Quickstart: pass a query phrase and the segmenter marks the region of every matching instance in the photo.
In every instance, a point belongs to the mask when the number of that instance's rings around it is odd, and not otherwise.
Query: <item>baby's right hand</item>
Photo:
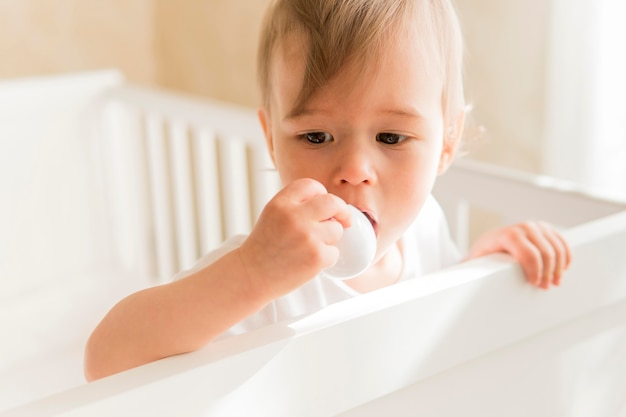
[[[328,192],[322,184],[312,179],[304,178],[295,181],[284,188],[266,205],[250,235],[238,250],[241,261],[254,288],[264,292],[273,299],[285,294],[299,287],[318,274],[322,270],[331,266],[337,261],[339,254],[338,249],[334,246],[342,236],[344,227],[350,227],[350,212],[347,204],[340,198]]]

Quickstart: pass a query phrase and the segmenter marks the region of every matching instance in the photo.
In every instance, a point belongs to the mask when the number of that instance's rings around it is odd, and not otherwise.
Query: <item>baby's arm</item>
[[[89,381],[166,357],[195,350],[203,346],[235,324],[258,311],[271,301],[299,287],[338,260],[338,249],[332,245],[340,239],[344,227],[349,226],[350,213],[346,203],[337,197],[327,193],[322,185],[312,180],[305,179],[296,181],[277,194],[267,205],[250,235],[242,245],[191,276],[172,283],[143,290],[129,296],[114,306],[93,332],[87,343],[85,354],[85,375]]]
[[[563,271],[569,267],[571,260],[571,254],[569,246],[559,232],[552,226],[546,223],[538,222],[526,222],[493,231],[482,236],[475,242],[468,255],[469,259],[496,252],[504,252],[511,255],[520,262],[528,281],[532,284],[545,289],[549,288],[550,284],[560,286]]]
[[[88,341],[85,352],[85,375],[88,380],[93,380],[175,354],[193,351],[223,332],[232,324],[261,308],[269,301],[266,295],[249,282],[236,250],[227,254],[201,271],[187,278],[165,285],[142,290],[127,297],[114,306],[93,332]]]

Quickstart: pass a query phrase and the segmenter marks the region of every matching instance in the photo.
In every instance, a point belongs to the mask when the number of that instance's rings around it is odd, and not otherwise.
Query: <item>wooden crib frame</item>
[[[206,416],[459,416],[626,416],[626,203],[590,196],[567,183],[460,160],[440,179],[434,192],[449,217],[453,234],[461,246],[467,245],[472,217],[479,212],[506,223],[531,218],[542,219],[560,225],[573,249],[574,261],[560,288],[544,292],[525,283],[519,266],[505,255],[492,255],[333,305],[312,315],[215,342],[198,351],[166,359],[90,383],[62,385],[0,410],[0,417],[19,416],[201,415]],[[228,236],[249,230],[260,210],[279,185],[271,169],[253,110],[127,85],[119,75],[109,73],[40,80],[30,96],[44,95],[42,85],[75,89],[93,88],[76,113],[77,132],[89,142],[85,149],[96,196],[103,196],[96,221],[106,220],[106,227],[97,227],[98,253],[105,254],[81,271],[81,285],[95,281],[94,294],[114,294],[97,286],[113,287],[122,280],[136,280],[123,291],[164,282]],[[61,281],[59,290],[66,301],[85,294],[74,290],[75,280]],[[66,343],[82,344],[97,315],[87,325],[76,327],[81,336]],[[68,315],[60,315],[50,326],[67,326]],[[3,315],[15,315],[16,307],[3,305]],[[19,303],[32,301],[37,290],[30,290]],[[2,322],[3,329],[21,329]],[[0,92],[14,89],[0,84]]]

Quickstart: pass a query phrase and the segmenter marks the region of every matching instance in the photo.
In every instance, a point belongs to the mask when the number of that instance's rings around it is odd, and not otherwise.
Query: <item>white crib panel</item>
[[[518,266],[503,255],[483,258],[418,280],[413,280],[339,303],[307,317],[215,343],[195,353],[175,357],[134,369],[0,415],[4,417],[23,415],[36,411],[43,416],[92,416],[139,412],[156,416],[184,413],[213,416],[346,416],[400,415],[468,416],[583,415],[590,409],[595,417],[623,415],[626,395],[626,361],[621,349],[626,343],[626,265],[621,254],[626,244],[626,211],[567,231],[567,238],[572,242],[575,261],[561,288],[546,292],[527,285]]]
[[[195,168],[196,184],[196,196],[198,203],[198,232],[200,236],[201,253],[206,253],[220,244],[224,240],[222,220],[222,212],[220,200],[219,176],[217,172],[218,162],[215,133],[206,127],[193,129],[194,147],[195,151],[193,155]]]
[[[500,417],[555,416],[580,417],[595,416],[618,417],[626,416],[626,411],[622,399],[626,392],[626,356],[618,353],[626,351],[626,323],[622,320],[626,315],[626,303],[622,302],[605,308],[580,320],[568,323],[498,351],[444,372],[340,415],[342,417],[377,417],[384,415],[403,417],[424,415],[431,416],[460,416]]]
[[[92,155],[77,115],[85,115],[88,106],[100,92],[121,81],[120,73],[107,73],[40,78],[0,81],[0,298],[20,296],[54,280],[62,281],[67,273],[89,267],[107,258],[109,245],[108,236],[102,225],[106,219],[99,197],[95,191],[96,180],[89,157]]]

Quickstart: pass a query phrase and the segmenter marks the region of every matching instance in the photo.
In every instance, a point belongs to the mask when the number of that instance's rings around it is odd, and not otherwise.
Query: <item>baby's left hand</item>
[[[475,242],[468,255],[469,259],[496,252],[503,252],[511,255],[520,262],[528,281],[534,285],[547,290],[551,285],[560,285],[563,271],[569,267],[571,260],[571,252],[568,244],[556,229],[547,223],[537,222],[526,222],[495,230],[482,236]]]

